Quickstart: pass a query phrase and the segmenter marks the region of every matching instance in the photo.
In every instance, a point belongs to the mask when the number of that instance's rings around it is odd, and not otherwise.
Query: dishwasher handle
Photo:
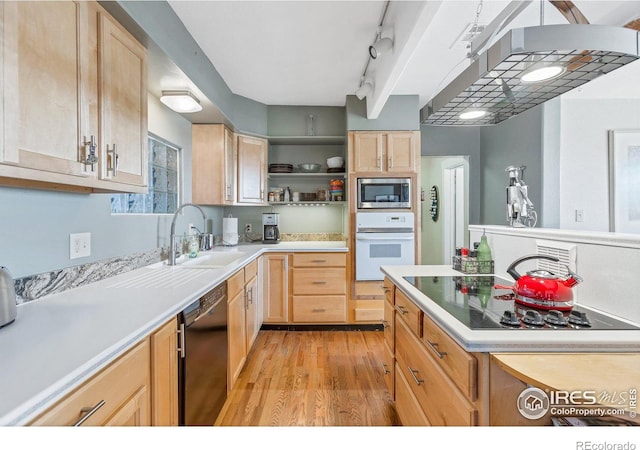
[[[177,350],[181,358],[184,359],[186,355],[185,348],[185,325],[184,323],[180,323],[179,328],[177,331],[178,337],[178,345]]]

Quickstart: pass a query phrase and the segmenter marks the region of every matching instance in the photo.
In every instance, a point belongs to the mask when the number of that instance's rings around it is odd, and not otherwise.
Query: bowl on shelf
[[[321,164],[313,163],[306,163],[302,164],[297,165],[299,172],[312,173],[319,172],[322,167],[322,165]]]
[[[343,167],[344,163],[344,159],[341,157],[337,156],[335,157],[331,157],[327,159],[327,164],[328,168],[339,168]]]

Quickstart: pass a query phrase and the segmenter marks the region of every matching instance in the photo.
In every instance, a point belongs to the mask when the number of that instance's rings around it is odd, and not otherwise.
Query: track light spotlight
[[[393,47],[393,40],[387,37],[385,38],[380,38],[375,42],[369,46],[369,54],[372,59],[376,59],[380,56],[391,51]]]
[[[374,84],[373,86],[373,81],[367,78],[362,81],[359,88],[357,89],[355,93],[357,98],[360,100],[364,99],[365,97],[373,92]]]

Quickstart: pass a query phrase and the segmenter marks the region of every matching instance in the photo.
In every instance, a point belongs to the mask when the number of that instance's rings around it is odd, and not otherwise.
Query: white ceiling
[[[386,2],[380,1],[172,1],[168,2],[233,92],[268,105],[311,105],[344,106],[346,96],[355,93],[368,60],[368,46],[374,41]],[[479,24],[487,24],[510,2],[501,0],[468,1],[464,0],[447,0],[440,2],[392,2],[384,24],[394,35],[396,42],[392,55],[370,62],[368,74],[375,78],[376,91],[381,95],[419,95],[421,107],[469,64],[464,43],[456,42],[463,30],[475,20],[476,12],[480,9]],[[640,16],[640,1],[614,1],[576,0],[575,3],[592,24],[622,25]],[[546,1],[534,1],[508,28],[541,24],[541,7],[544,24],[568,22]]]

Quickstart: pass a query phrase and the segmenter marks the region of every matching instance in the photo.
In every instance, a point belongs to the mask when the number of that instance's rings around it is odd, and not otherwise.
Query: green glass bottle
[[[492,273],[492,265],[491,263],[492,259],[491,250],[488,244],[486,235],[484,233],[481,237],[480,243],[477,250],[478,273],[487,274]]]

